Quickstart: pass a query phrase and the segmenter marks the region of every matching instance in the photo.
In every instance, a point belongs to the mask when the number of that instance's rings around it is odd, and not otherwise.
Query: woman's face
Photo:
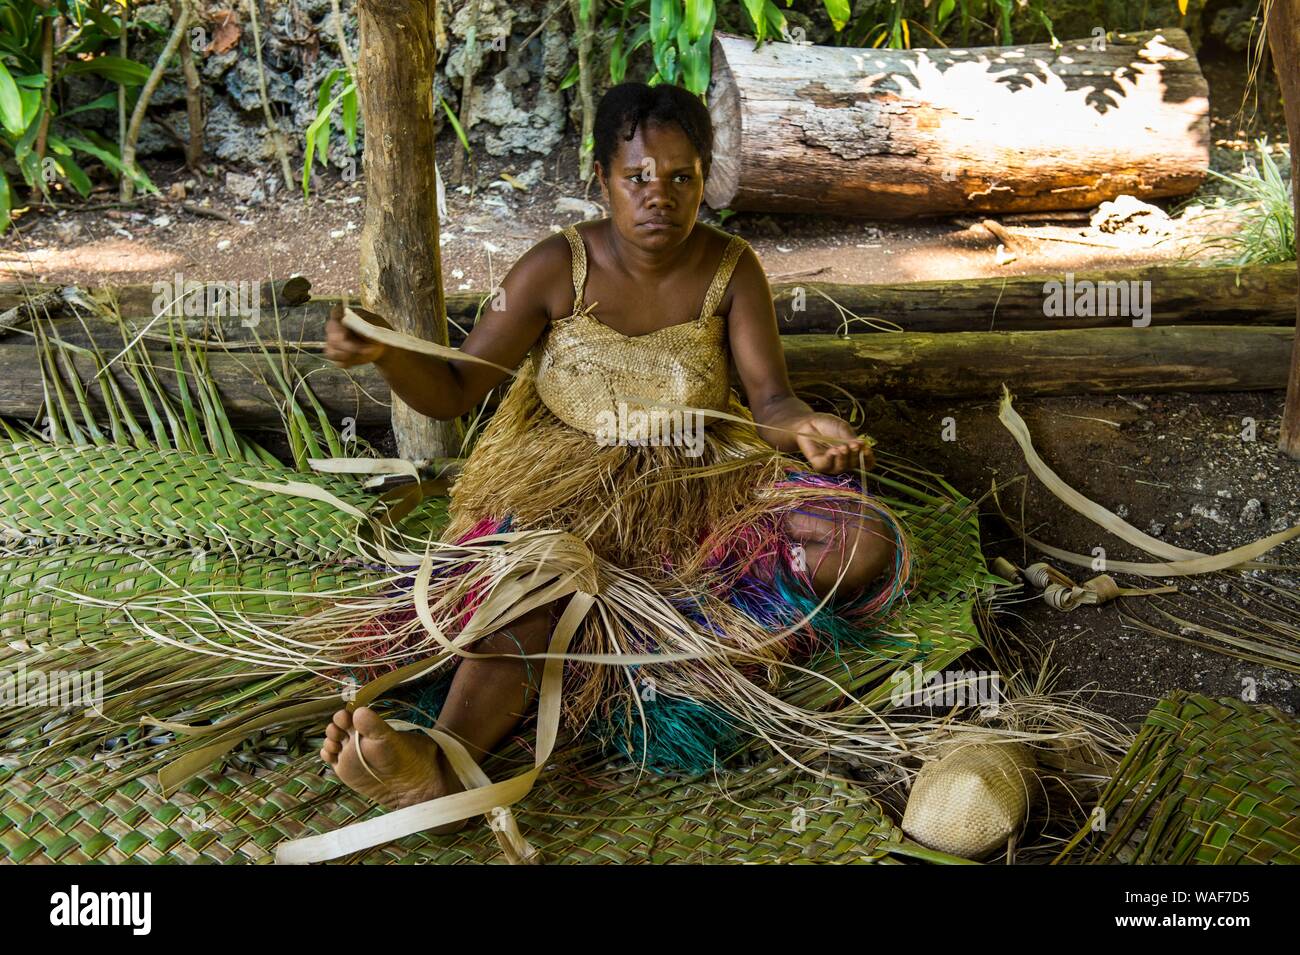
[[[614,225],[622,239],[648,251],[670,248],[684,241],[692,231],[702,199],[704,186],[699,154],[677,123],[639,123],[633,138],[627,142],[621,139],[608,171],[596,166]]]

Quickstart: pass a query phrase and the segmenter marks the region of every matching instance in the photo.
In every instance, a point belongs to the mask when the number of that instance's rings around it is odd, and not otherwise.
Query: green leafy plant
[[[328,167],[328,149],[334,110],[341,105],[341,127],[351,150],[355,155],[358,117],[358,100],[355,81],[345,68],[337,68],[327,74],[318,92],[318,104],[316,117],[307,129],[305,136],[305,151],[302,178],[304,197],[308,196],[313,159],[318,159],[322,167]],[[332,89],[342,81],[343,87],[340,92],[331,98]]]
[[[707,0],[633,0],[606,7],[602,27],[614,33],[609,56],[609,76],[612,83],[624,82],[633,52],[650,43],[654,70],[647,81],[677,83],[700,95],[706,91],[710,79],[712,35],[715,28],[752,35],[757,42],[807,40],[802,27],[792,26],[784,10],[794,8],[794,0],[785,0],[784,9],[777,0],[742,0],[729,4]],[[945,46],[944,36],[956,36],[962,45],[981,35],[993,42],[1013,43],[1013,21],[1044,30],[1053,43],[1057,42],[1048,12],[1049,0],[869,0],[856,6],[849,0],[815,0],[812,4],[829,20],[837,45],[901,49],[914,45]],[[561,84],[562,90],[578,81],[578,67],[575,63]]]
[[[314,159],[327,168],[329,143],[335,110],[341,106],[340,125],[352,152],[356,152],[359,107],[355,81],[345,68],[338,68],[327,74],[318,93],[318,105],[316,117],[306,130],[302,184],[304,197],[309,196],[312,163]],[[437,98],[466,153],[470,151],[469,141],[454,113],[443,97]],[[331,97],[334,88],[340,81],[344,84],[339,93]]]
[[[63,109],[63,84],[68,78],[94,75],[132,90],[145,84],[150,69],[131,60],[103,52],[118,39],[123,24],[117,0],[52,0],[47,7],[30,0],[0,0],[0,234],[7,229],[14,204],[14,182],[18,180],[50,199],[52,186],[59,182],[86,198],[93,184],[76,157],[89,156],[119,175],[129,175],[140,189],[157,192],[151,181],[142,172],[125,170],[117,144],[71,120],[79,113],[116,108],[116,94],[112,91],[78,107]]]
[[[1264,139],[1256,142],[1256,160],[1248,160],[1241,173],[1223,174],[1209,169],[1209,174],[1231,186],[1237,194],[1228,204],[1236,212],[1240,227],[1239,231],[1213,237],[1206,242],[1206,247],[1224,250],[1227,264],[1240,265],[1271,264],[1295,260],[1296,254],[1296,232],[1293,184],[1283,179],[1280,168]],[[1290,165],[1290,151],[1283,148],[1283,162]]]

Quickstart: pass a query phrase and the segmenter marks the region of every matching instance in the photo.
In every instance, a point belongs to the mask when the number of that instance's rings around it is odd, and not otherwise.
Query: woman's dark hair
[[[594,156],[608,177],[611,173],[611,165],[620,143],[633,139],[638,126],[648,122],[673,123],[679,126],[694,146],[700,158],[702,174],[707,179],[712,161],[713,129],[708,109],[699,98],[682,87],[665,83],[653,86],[640,82],[625,82],[609,88],[599,102],[594,123]]]

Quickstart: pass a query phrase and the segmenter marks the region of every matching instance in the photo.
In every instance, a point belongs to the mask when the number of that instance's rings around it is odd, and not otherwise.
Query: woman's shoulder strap
[[[576,225],[570,225],[562,231],[569,242],[571,250],[571,270],[575,296],[574,312],[582,309],[587,267],[587,261],[584,241],[578,232]]]
[[[744,239],[736,235],[732,235],[725,249],[706,295],[699,318],[701,320],[713,315],[720,304],[740,256],[748,244]]]

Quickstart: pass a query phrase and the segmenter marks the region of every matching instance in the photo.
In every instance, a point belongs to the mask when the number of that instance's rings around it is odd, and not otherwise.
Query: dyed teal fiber
[[[405,711],[399,718],[422,727],[433,727],[446,700],[454,674],[454,669],[424,683],[418,684],[397,697],[397,701],[405,705]]]
[[[618,721],[593,730],[603,742],[637,765],[644,765],[652,772],[697,774],[712,770],[729,753],[739,747],[743,738],[724,713],[715,708],[687,699],[671,697],[660,694],[653,699],[642,701],[644,715],[633,708],[620,714]]]

